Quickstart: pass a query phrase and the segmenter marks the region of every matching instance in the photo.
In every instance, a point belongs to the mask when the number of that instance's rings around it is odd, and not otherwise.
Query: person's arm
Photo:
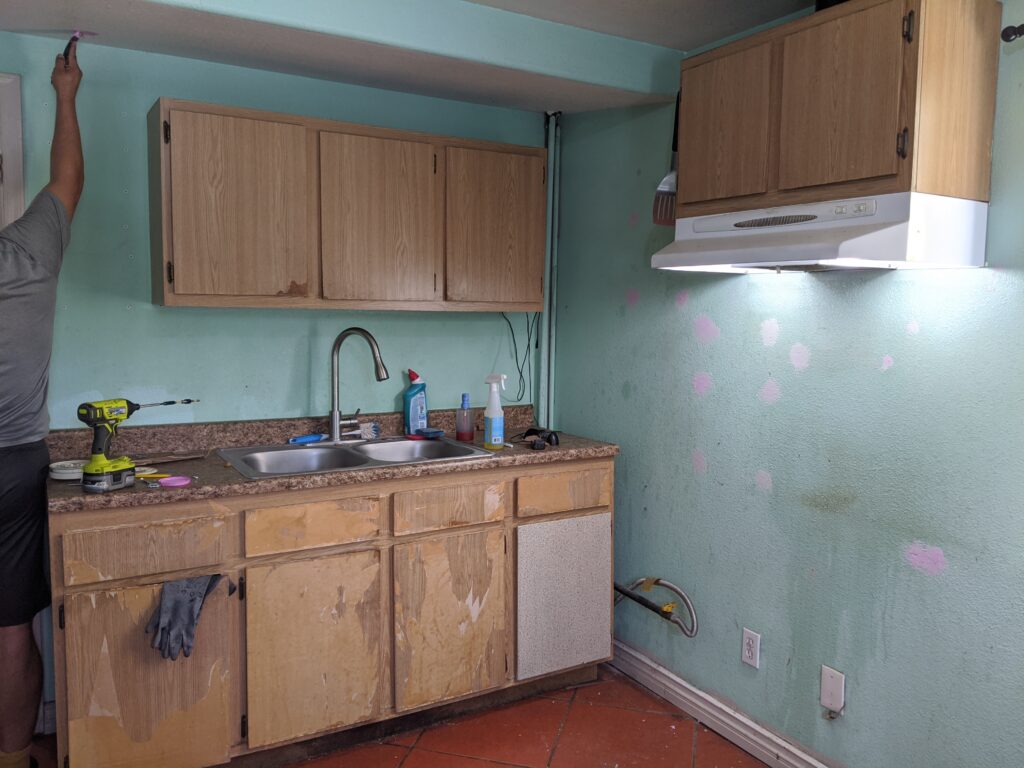
[[[56,92],[56,119],[51,151],[51,169],[50,182],[45,188],[58,198],[65,207],[69,223],[73,216],[84,185],[84,163],[75,101],[82,74],[77,62],[77,41],[70,46],[69,56],[66,62],[63,55],[58,55],[52,75],[51,81]]]

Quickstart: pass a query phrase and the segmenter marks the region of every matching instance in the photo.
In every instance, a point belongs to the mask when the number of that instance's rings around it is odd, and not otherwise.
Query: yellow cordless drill
[[[92,427],[94,432],[90,460],[83,468],[82,486],[84,491],[98,493],[120,489],[134,485],[135,475],[135,463],[128,457],[111,458],[107,456],[112,438],[116,435],[118,424],[141,408],[200,402],[196,398],[147,404],[138,404],[123,398],[83,403],[76,409],[79,420]]]

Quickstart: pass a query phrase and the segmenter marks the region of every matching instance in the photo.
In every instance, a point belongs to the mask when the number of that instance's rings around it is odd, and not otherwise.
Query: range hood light
[[[902,269],[979,267],[984,265],[988,203],[917,192],[905,192],[868,197],[676,219],[675,240],[652,256],[652,267],[659,269],[740,274],[835,269]]]

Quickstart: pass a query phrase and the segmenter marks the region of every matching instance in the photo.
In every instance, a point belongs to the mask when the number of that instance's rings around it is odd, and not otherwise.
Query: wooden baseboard
[[[739,710],[690,684],[640,651],[616,639],[612,665],[624,674],[678,707],[731,742],[774,768],[842,768],[841,764],[823,759],[756,722]]]

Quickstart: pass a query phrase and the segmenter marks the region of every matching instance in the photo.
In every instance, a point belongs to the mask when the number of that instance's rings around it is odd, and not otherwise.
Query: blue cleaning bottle
[[[426,384],[420,376],[413,370],[409,368],[408,372],[410,383],[403,396],[404,427],[406,436],[418,436],[418,430],[427,428],[427,411]]]

